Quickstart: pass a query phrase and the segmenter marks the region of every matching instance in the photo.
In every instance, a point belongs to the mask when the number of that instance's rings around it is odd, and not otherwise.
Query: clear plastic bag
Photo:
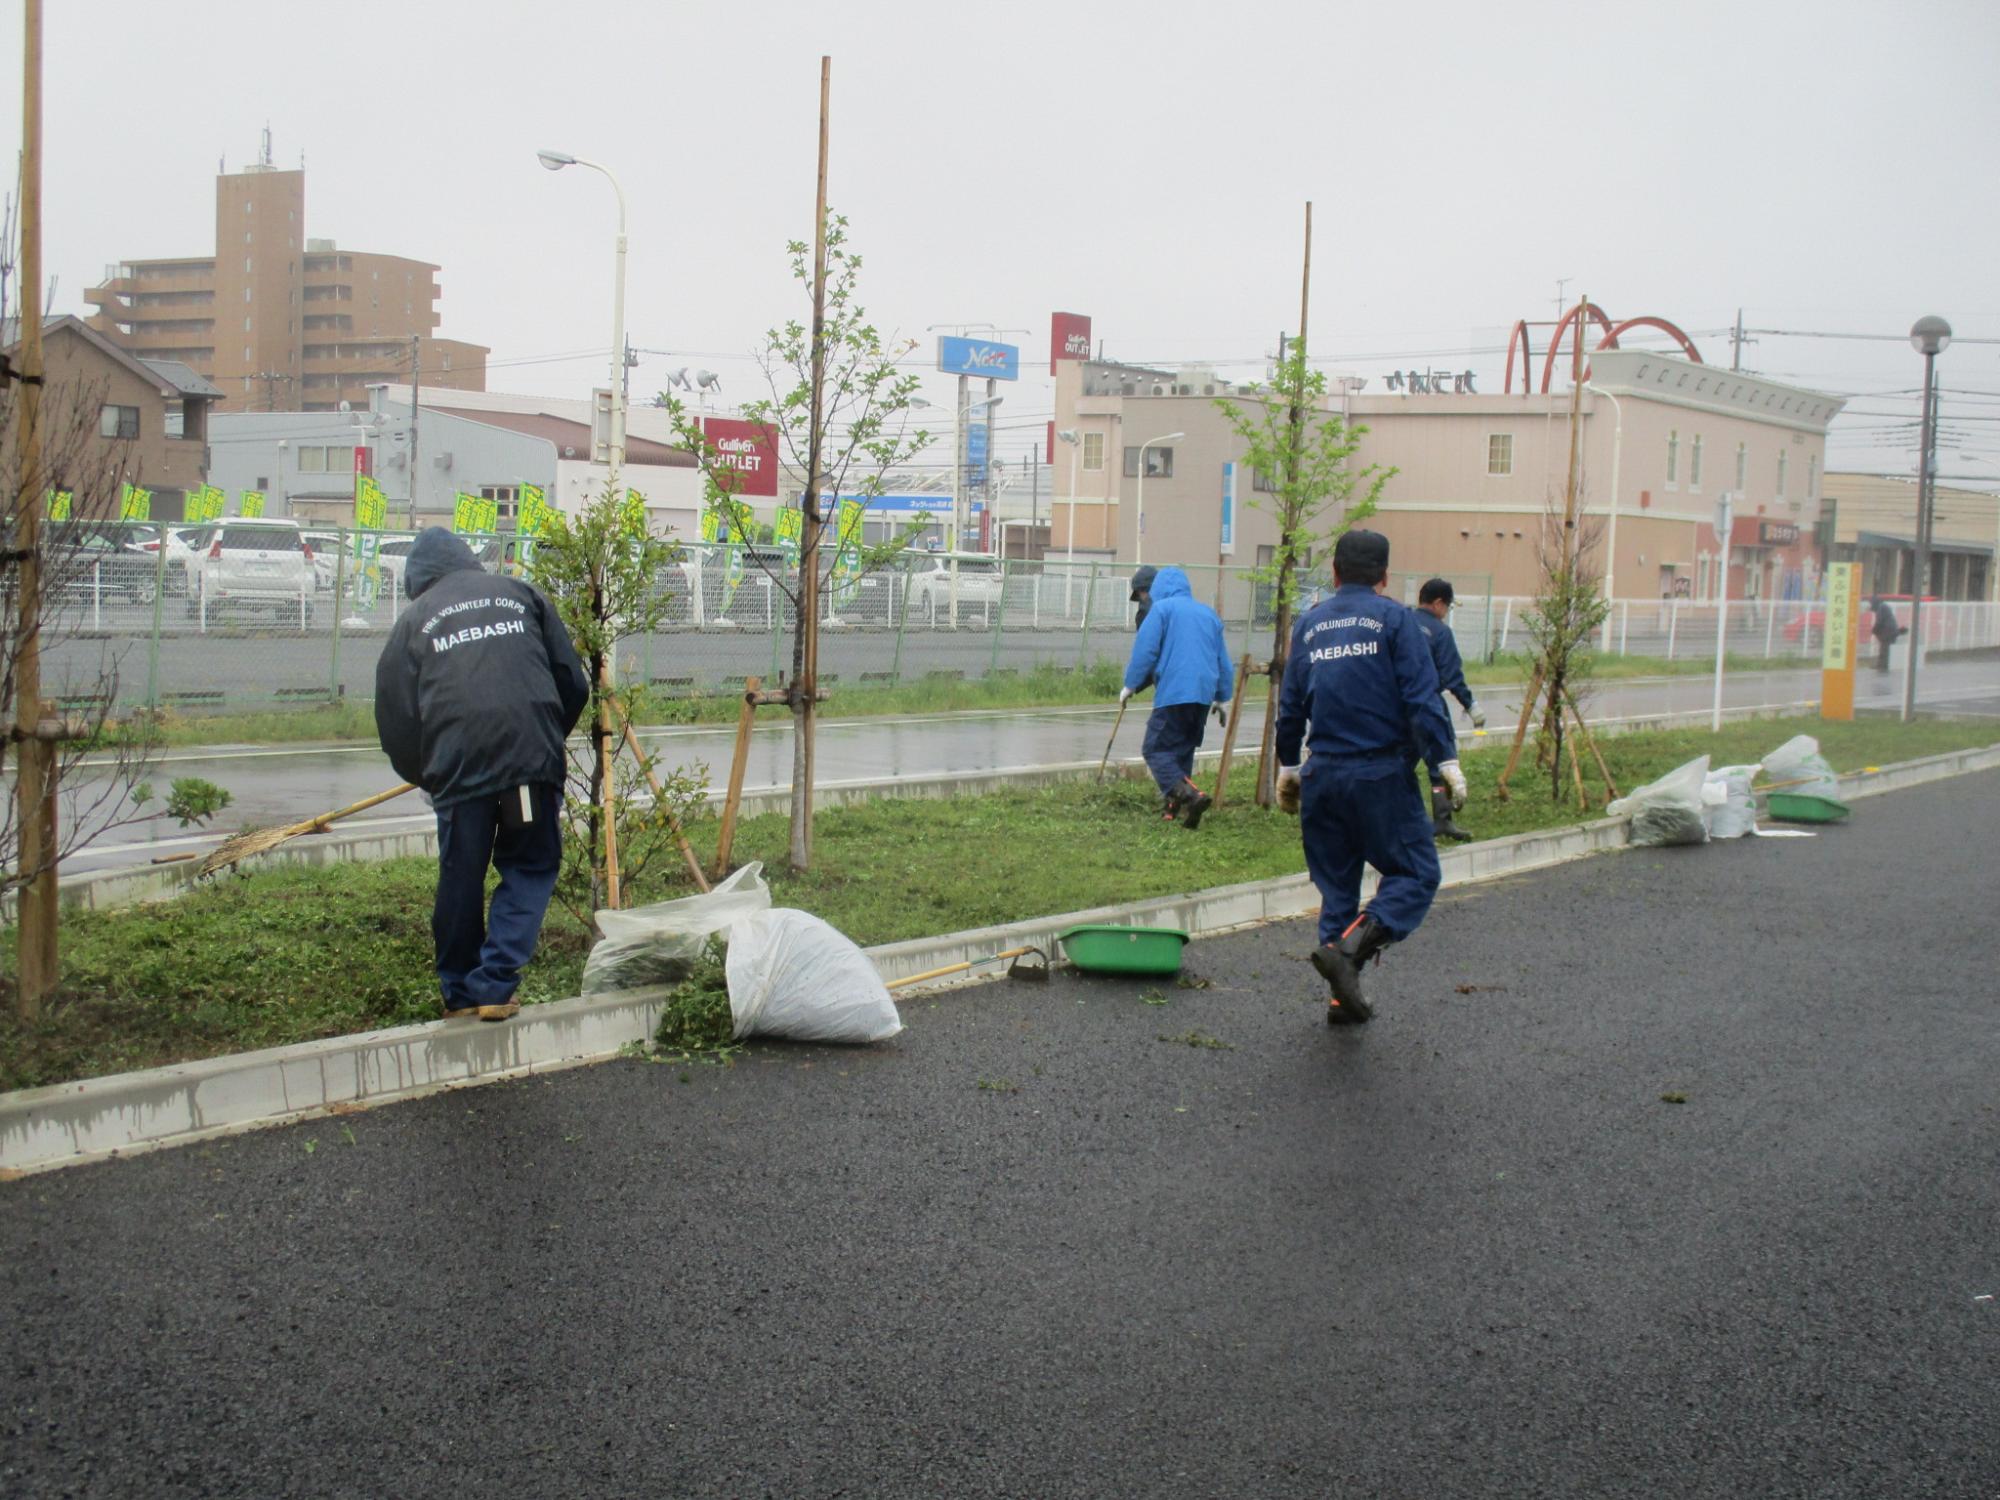
[[[1763,766],[1770,782],[1787,784],[1784,789],[1798,794],[1839,800],[1840,791],[1837,773],[1820,753],[1817,739],[1808,735],[1800,735],[1786,742],[1766,757]]]
[[[896,1007],[871,961],[856,944],[821,919],[796,909],[770,909],[739,920],[729,931],[726,972],[736,1039],[767,1035],[798,1041],[861,1044],[887,1039],[903,1029]]]
[[[1704,786],[1723,790],[1724,800],[1709,810],[1707,825],[1711,839],[1733,839],[1755,832],[1756,814],[1752,785],[1762,766],[1753,764],[1715,768],[1708,773]]]
[[[770,908],[771,897],[758,861],[747,864],[706,893],[631,909],[598,911],[596,919],[603,936],[587,956],[580,990],[586,996],[635,990],[676,983],[685,978],[711,935],[725,931],[745,917]]]
[[[1713,795],[1706,792],[1709,757],[1703,755],[1679,767],[1656,780],[1609,804],[1606,812],[1612,816],[1630,816],[1630,842],[1636,845],[1661,846],[1700,844],[1708,840],[1705,812],[1725,796],[1719,786]]]

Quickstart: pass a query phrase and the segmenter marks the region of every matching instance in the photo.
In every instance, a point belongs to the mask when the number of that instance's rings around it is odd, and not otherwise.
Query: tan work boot
[[[496,1022],[508,1019],[519,1013],[521,1006],[517,999],[509,999],[498,1004],[481,1005],[477,1009],[478,1018],[483,1022]]]

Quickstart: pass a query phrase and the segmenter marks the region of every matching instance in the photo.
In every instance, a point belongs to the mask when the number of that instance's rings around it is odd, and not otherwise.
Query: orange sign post
[[[1855,590],[1857,564],[1836,562],[1827,569],[1822,675],[1821,718],[1828,720],[1851,721],[1854,717],[1855,674],[1858,618],[1858,597]]]

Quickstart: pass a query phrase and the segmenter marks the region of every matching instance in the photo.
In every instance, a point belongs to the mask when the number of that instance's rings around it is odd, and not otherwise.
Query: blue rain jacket
[[[1123,684],[1136,693],[1152,681],[1155,685],[1154,708],[1179,704],[1227,702],[1232,695],[1234,670],[1228,654],[1221,620],[1213,609],[1193,598],[1185,571],[1175,566],[1159,568],[1150,591],[1152,605],[1136,636]]]

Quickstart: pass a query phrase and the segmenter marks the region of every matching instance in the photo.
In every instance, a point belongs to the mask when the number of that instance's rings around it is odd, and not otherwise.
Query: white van
[[[291,520],[234,518],[215,524],[206,547],[191,557],[187,614],[211,617],[224,609],[245,606],[269,606],[278,622],[304,628],[311,623],[312,599],[316,581],[312,554],[297,522]]]

